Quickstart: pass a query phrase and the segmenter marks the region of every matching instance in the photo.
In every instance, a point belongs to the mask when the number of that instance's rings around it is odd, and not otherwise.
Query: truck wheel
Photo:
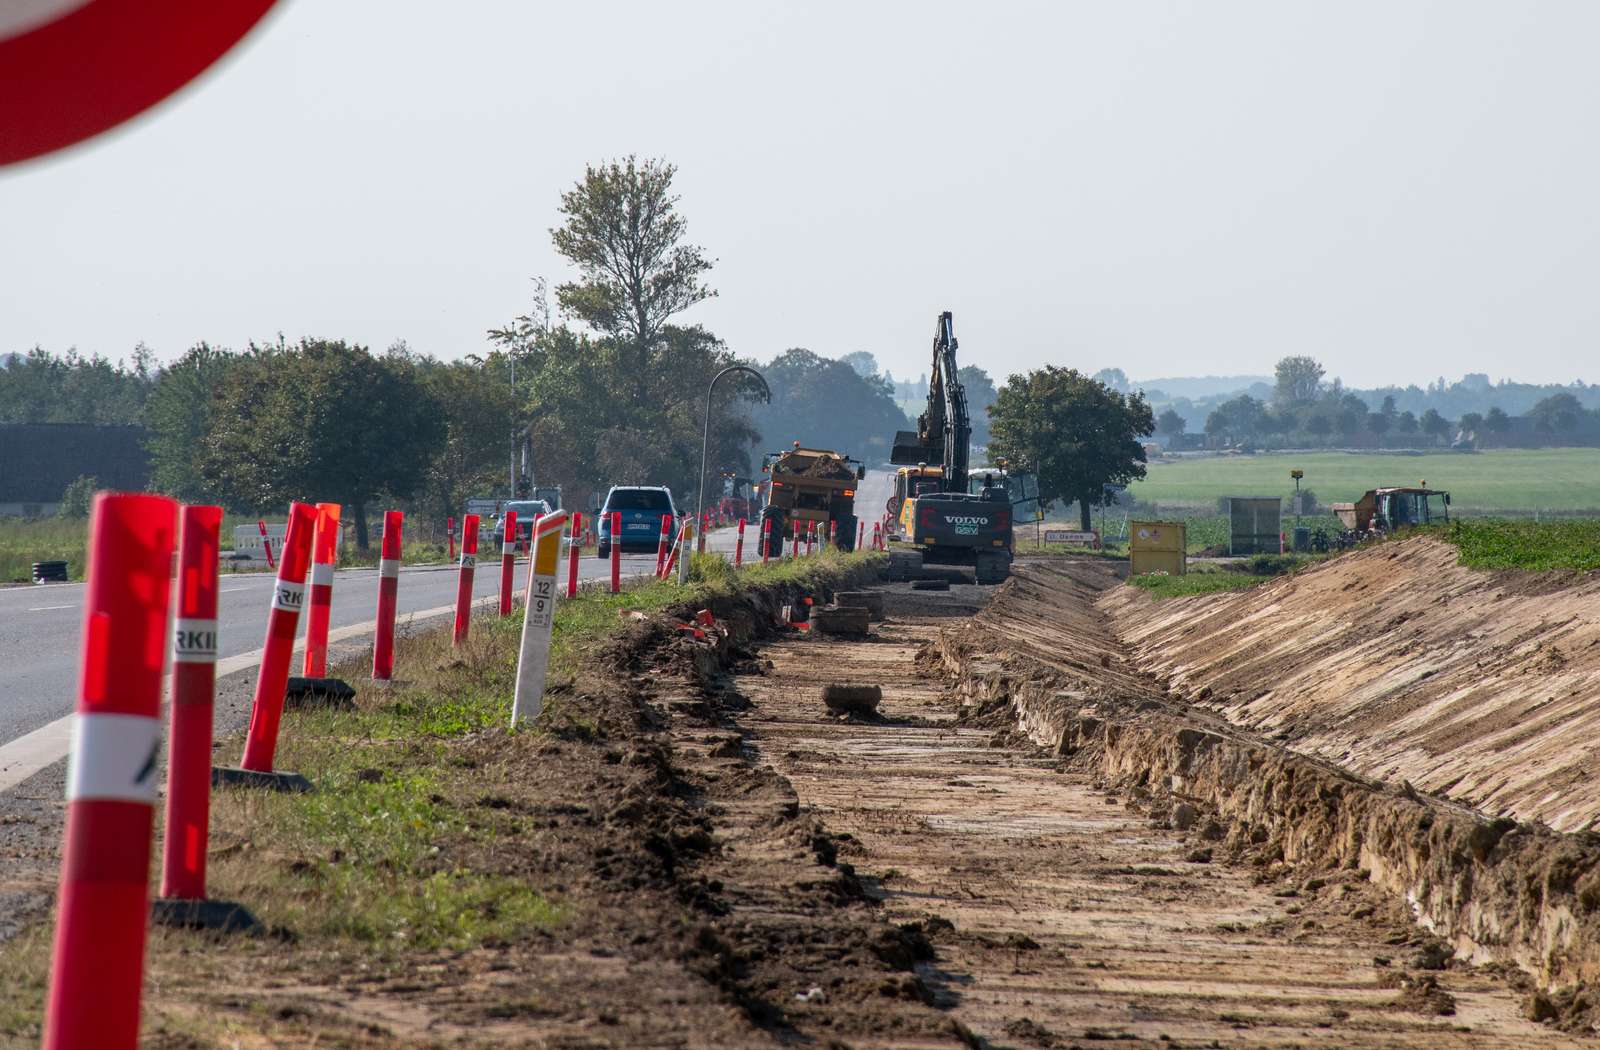
[[[976,553],[974,563],[975,582],[979,584],[999,584],[1008,579],[1011,559],[1007,553],[981,551]]]
[[[785,516],[782,511],[774,508],[766,508],[761,513],[761,534],[767,549],[762,552],[765,557],[781,558],[784,552],[785,532]]]
[[[837,549],[848,552],[855,549],[858,518],[853,514],[844,516],[838,519],[838,530],[835,537]]]

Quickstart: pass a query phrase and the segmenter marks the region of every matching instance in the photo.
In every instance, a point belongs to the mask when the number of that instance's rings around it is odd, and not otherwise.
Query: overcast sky
[[[200,339],[231,347],[276,335],[328,335],[382,347],[397,339],[444,358],[482,350],[484,330],[526,309],[530,276],[570,277],[548,242],[559,195],[590,162],[634,152],[674,161],[691,238],[719,261],[711,280],[722,296],[685,314],[757,359],[797,345],[831,356],[864,348],[901,376],[925,370],[936,312],[953,309],[964,360],[1001,375],[1049,362],[1089,370],[1118,365],[1134,377],[1267,372],[1283,353],[1311,353],[1354,386],[1482,372],[1532,381],[1591,380],[1600,327],[1599,3],[1575,2],[829,3],[292,1],[197,85],[122,131],[51,159],[0,172],[0,351],[42,346],[121,356],[142,339],[166,360]]]

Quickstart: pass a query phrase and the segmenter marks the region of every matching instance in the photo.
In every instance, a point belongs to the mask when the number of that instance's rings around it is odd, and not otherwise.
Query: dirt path
[[[865,642],[782,641],[765,649],[773,671],[737,679],[753,706],[737,717],[749,746],[793,784],[801,805],[847,842],[841,852],[896,922],[926,921],[938,956],[917,971],[955,1018],[993,1046],[1064,1047],[1118,1039],[1123,1046],[1555,1047],[1587,1045],[1520,1018],[1517,996],[1493,975],[1469,969],[1413,970],[1416,931],[1354,874],[1301,883],[1226,864],[1200,827],[1175,831],[1030,746],[997,746],[1007,734],[956,726],[940,684],[917,670],[916,653],[971,595],[952,591],[941,617],[937,606],[912,606],[903,586],[890,595],[890,620]],[[884,687],[883,723],[838,722],[822,710],[819,687],[833,681],[877,683]],[[885,1037],[851,1045],[949,1045],[948,1041]]]

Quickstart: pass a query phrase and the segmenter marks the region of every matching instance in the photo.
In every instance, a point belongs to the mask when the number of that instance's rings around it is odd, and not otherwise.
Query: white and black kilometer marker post
[[[513,728],[523,721],[537,718],[541,710],[547,672],[555,606],[562,535],[568,516],[563,510],[540,516],[537,521],[531,541],[530,569],[524,606],[525,614],[521,639],[512,713]],[[615,532],[611,542],[617,543]]]

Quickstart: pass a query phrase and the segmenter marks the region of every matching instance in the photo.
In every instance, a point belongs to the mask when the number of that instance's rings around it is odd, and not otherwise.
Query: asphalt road
[[[0,666],[5,667],[5,689],[0,706],[0,791],[66,752],[70,716],[76,702],[84,585],[80,583],[0,588]],[[218,668],[219,688],[228,676],[253,673],[264,638],[273,576],[264,572],[225,575],[220,584]],[[398,615],[401,625],[449,617],[455,600],[457,573],[455,565],[406,567],[400,574]],[[370,635],[376,606],[377,577],[374,569],[348,569],[336,573],[330,620],[331,640],[348,643]],[[475,576],[474,597],[482,601],[499,593],[499,561],[485,556]],[[876,516],[887,493],[888,478],[875,471],[862,486],[861,511]],[[609,563],[591,555],[580,558],[579,579],[599,582],[609,576]],[[621,572],[629,578],[653,571],[654,554],[623,555]],[[731,557],[737,539],[734,528],[712,531],[707,546]],[[746,556],[757,558],[757,527],[750,527],[746,536]],[[526,564],[518,563],[519,587]],[[291,666],[299,670],[298,651]]]
[[[75,708],[84,587],[83,583],[0,588],[0,667],[4,667],[4,698],[0,705],[0,745],[70,713]],[[247,654],[263,645],[273,576],[263,572],[224,575],[221,581],[219,607],[219,661]],[[403,622],[419,613],[453,606],[457,587],[457,569],[451,565],[408,567],[402,570],[398,595],[398,619]],[[334,629],[371,622],[375,615],[377,576],[373,569],[353,569],[336,572],[329,628]],[[484,556],[475,575],[474,597],[483,598],[498,594],[499,562]],[[580,580],[605,579],[610,566],[591,554],[580,559]],[[654,555],[624,555],[622,570],[628,577],[652,571]],[[707,538],[714,547],[732,549],[732,533],[725,530]],[[520,561],[517,576],[519,587],[527,567]],[[254,665],[253,661],[232,673],[241,673]]]

